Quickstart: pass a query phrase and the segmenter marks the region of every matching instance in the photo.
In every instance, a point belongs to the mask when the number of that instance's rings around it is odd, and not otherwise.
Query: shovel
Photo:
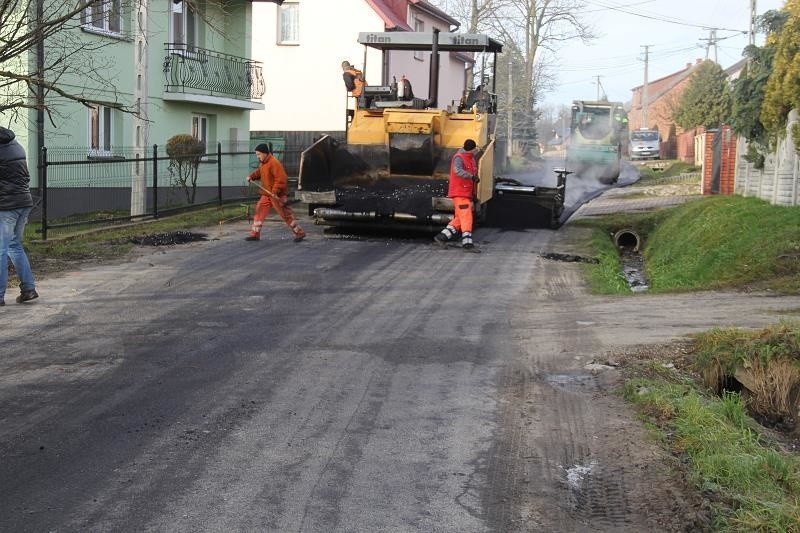
[[[253,180],[248,180],[249,185],[250,184],[254,184],[260,189],[266,193],[269,196],[278,202],[282,206],[286,205],[285,204],[277,195],[270,190],[255,182],[257,181]]]

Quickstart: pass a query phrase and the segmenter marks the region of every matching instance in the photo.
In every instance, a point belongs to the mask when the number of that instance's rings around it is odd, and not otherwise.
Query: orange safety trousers
[[[288,196],[282,196],[280,202],[267,195],[262,195],[256,205],[251,233],[254,236],[260,236],[263,223],[272,207],[287,225],[295,237],[301,237],[305,236],[305,232],[296,222],[293,211],[286,203]]]
[[[471,199],[462,197],[455,197],[452,198],[454,205],[454,219],[447,225],[449,226],[458,232],[471,234],[473,227],[473,204]]]

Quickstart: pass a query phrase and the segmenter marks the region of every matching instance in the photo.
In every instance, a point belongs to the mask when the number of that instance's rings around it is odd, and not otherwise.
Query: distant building
[[[346,60],[363,71],[368,84],[377,85],[404,76],[411,82],[414,96],[428,97],[430,52],[394,51],[386,53],[390,80],[381,80],[382,64],[380,51],[371,48],[367,50],[357,42],[359,32],[411,31],[432,32],[434,28],[444,33],[457,30],[460,22],[425,0],[286,0],[280,5],[254,3],[253,8],[254,26],[252,48],[255,61],[268,61],[269,69],[265,71],[266,91],[262,100],[267,109],[251,113],[251,130],[256,134],[291,132],[344,132],[348,100],[342,77],[341,63]],[[441,107],[459,99],[467,85],[466,72],[473,62],[473,56],[459,53],[441,53],[438,102]]]
[[[261,65],[251,59],[251,1],[233,2],[220,0],[189,3],[185,0],[123,2],[107,0],[90,3],[58,32],[43,41],[45,57],[56,64],[44,72],[46,81],[74,95],[105,103],[87,104],[61,97],[56,90],[45,91],[44,104],[54,113],[46,117],[41,141],[37,135],[37,115],[34,109],[1,113],[2,123],[15,131],[18,140],[27,150],[33,186],[40,186],[38,162],[39,143],[46,147],[51,161],[59,152],[64,159],[112,161],[121,157],[144,156],[151,153],[153,145],[163,146],[175,134],[189,134],[201,141],[209,152],[215,152],[217,142],[248,142],[250,111],[264,108],[261,100],[264,84]],[[136,165],[132,177],[131,210],[135,215],[143,212],[146,202],[144,184],[149,170],[146,165]],[[22,74],[32,75],[36,64],[35,47],[31,47],[17,66],[7,65]],[[65,2],[48,14],[49,21],[73,11],[75,2]],[[35,18],[35,2],[21,2],[15,16],[21,16],[21,10],[28,9],[31,21]],[[201,171],[200,185],[206,179],[216,184],[216,173],[206,165]],[[83,174],[80,182],[71,182],[61,190],[93,186]],[[119,105],[138,112],[134,114],[120,111]],[[98,164],[91,167],[99,173],[107,171]],[[55,59],[63,57],[63,68]],[[57,188],[51,179],[52,191]]]
[[[670,134],[674,136],[677,129],[673,117],[682,93],[686,87],[691,76],[704,60],[698,58],[695,63],[687,63],[684,69],[669,75],[648,82],[647,91],[647,124],[644,123],[643,92],[643,84],[632,89],[631,108],[628,115],[629,119],[629,126],[631,130],[641,128],[658,129],[663,143],[670,143]],[[669,154],[664,154],[664,157],[669,158]]]
[[[671,159],[678,157],[685,159],[691,159],[688,154],[678,154],[680,150],[676,138],[678,134],[682,133],[682,129],[675,124],[673,117],[679,103],[682,94],[688,84],[691,77],[704,60],[698,58],[695,63],[687,63],[684,69],[661,78],[648,82],[647,95],[647,124],[644,124],[643,95],[643,84],[632,89],[631,108],[628,115],[630,129],[646,128],[651,129],[658,129],[662,140],[662,158]],[[740,75],[746,60],[741,60],[725,70],[729,80],[734,81]]]

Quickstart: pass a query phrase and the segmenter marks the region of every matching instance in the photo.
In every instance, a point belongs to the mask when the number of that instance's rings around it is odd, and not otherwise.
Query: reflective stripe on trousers
[[[251,230],[253,235],[259,235],[262,229],[263,221],[267,218],[270,208],[273,208],[287,225],[294,236],[304,236],[305,232],[298,224],[295,220],[293,210],[286,203],[286,197],[282,197],[280,202],[275,201],[273,198],[267,195],[262,195],[256,206],[252,228]]]

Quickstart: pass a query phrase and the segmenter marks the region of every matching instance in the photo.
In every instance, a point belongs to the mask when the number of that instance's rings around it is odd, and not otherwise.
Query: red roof
[[[365,0],[384,21],[385,29],[389,31],[413,31],[406,21],[407,12],[409,5],[413,5],[414,7],[431,15],[452,26],[459,26],[460,24],[456,19],[424,0]]]
[[[399,17],[398,15],[388,4],[392,0],[366,0],[367,2],[383,20],[386,30],[397,30],[412,31],[412,29],[405,21],[405,16]],[[403,2],[407,7],[407,0],[403,0]]]

